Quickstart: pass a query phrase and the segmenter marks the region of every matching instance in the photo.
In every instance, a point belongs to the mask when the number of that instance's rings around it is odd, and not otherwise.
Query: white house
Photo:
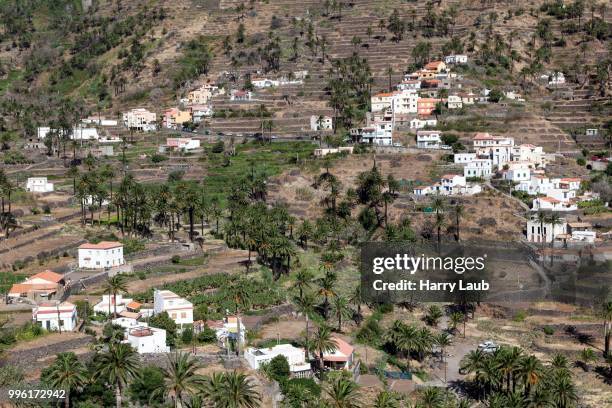
[[[162,329],[141,325],[141,326],[129,328],[126,329],[126,343],[129,343],[139,354],[156,353],[166,353],[170,351],[169,347],[166,344],[166,331]]]
[[[541,146],[537,146],[530,144],[523,144],[516,146],[512,147],[512,161],[527,162],[531,164],[535,167],[545,168],[546,164],[546,157]]]
[[[198,149],[200,148],[200,140],[196,139],[186,138],[167,138],[166,143],[160,150],[164,151],[168,149],[172,149],[188,151]]]
[[[540,197],[533,199],[532,206],[532,211],[541,211],[539,210],[548,211],[575,211],[578,209],[576,204],[569,202],[565,202],[549,196]]]
[[[33,321],[40,325],[43,328],[47,330],[58,331],[74,331],[77,325],[77,309],[74,304],[67,302],[45,302],[40,304],[33,309]]]
[[[79,126],[74,128],[70,137],[71,140],[98,140],[99,136],[98,132],[96,128],[86,128]]]
[[[452,195],[457,189],[457,187],[466,186],[466,177],[454,174],[448,174],[441,177],[440,186],[440,193],[445,194]]]
[[[418,130],[416,137],[417,144],[417,148],[424,149],[439,149],[442,144],[441,136],[439,131],[428,131]]]
[[[333,119],[329,116],[325,116],[311,115],[310,120],[310,128],[312,131],[327,130],[333,130]]]
[[[311,372],[311,368],[310,363],[305,361],[305,353],[304,349],[295,347],[289,344],[280,344],[270,348],[247,348],[244,354],[244,357],[251,368],[255,370],[259,369],[264,364],[268,363],[274,358],[280,355],[284,356],[288,360],[291,375],[295,377],[302,377],[309,376]]]
[[[466,64],[468,59],[467,55],[459,54],[455,54],[457,55],[451,55],[445,56],[445,62],[447,65],[450,64]]]
[[[48,181],[47,177],[30,177],[27,181],[26,187],[26,191],[32,192],[43,193],[50,192],[54,191],[54,184],[49,182]]]
[[[384,110],[392,108],[393,103],[393,99],[394,93],[392,92],[385,92],[379,93],[371,96],[371,112],[380,112]]]
[[[315,149],[313,153],[315,157],[323,157],[329,154],[342,153],[352,154],[353,152],[354,147],[352,146],[340,146],[342,147],[334,148],[321,148]]]
[[[562,85],[566,83],[566,80],[563,72],[557,71],[555,71],[548,76],[548,84],[554,86]]]
[[[440,182],[433,185],[431,191],[431,193],[442,195],[472,195],[482,192],[482,187],[476,183],[466,183],[466,176],[462,176],[453,174],[448,174],[443,176],[442,175]]]
[[[514,143],[513,137],[493,136],[487,133],[477,133],[473,139],[474,148],[478,156],[484,156],[492,160],[494,166],[500,167],[511,160],[512,150]]]
[[[396,89],[401,91],[406,90],[417,90],[421,88],[421,80],[417,79],[404,79],[403,81],[396,86]]]
[[[419,186],[414,188],[413,190],[413,194],[417,196],[426,196],[431,194],[436,190],[431,186],[425,185],[427,186]]]
[[[336,346],[333,351],[327,351],[323,353],[323,360],[324,366],[336,370],[348,369],[352,368],[354,360],[354,347],[342,339],[336,336],[332,336],[332,339]]]
[[[123,113],[123,123],[127,128],[145,132],[155,131],[157,128],[156,120],[157,121],[156,113],[147,110],[143,108],[135,108]]]
[[[194,123],[201,123],[203,119],[207,117],[211,117],[215,113],[214,112],[211,106],[207,105],[192,105],[191,108],[192,115],[192,119]]]
[[[69,136],[71,140],[98,140],[99,136],[98,132],[96,128],[85,128],[81,126],[75,126],[72,130]],[[45,139],[52,130],[50,127],[39,127],[37,130],[37,135],[39,139]],[[63,130],[58,130],[59,135],[63,134]]]
[[[91,124],[106,127],[118,126],[118,121],[113,119],[109,119],[104,117],[95,116],[91,116],[81,120],[81,123],[86,124]]]
[[[434,117],[423,117],[421,118],[415,118],[410,121],[410,128],[413,129],[421,129],[427,127],[436,127],[437,125],[437,119]]]
[[[537,175],[532,175],[529,181],[525,181],[518,184],[515,188],[515,190],[525,192],[530,195],[536,195],[540,194],[545,195],[552,189],[555,188],[554,178],[552,181],[549,176]]]
[[[235,101],[249,101],[252,99],[253,95],[252,91],[238,90],[235,89],[231,91],[230,96],[230,100]]]
[[[133,311],[137,309],[141,306],[138,302],[134,302],[132,298],[125,298],[120,293],[115,296],[107,294],[103,294],[100,302],[99,302],[93,306],[94,313],[101,313],[108,314],[110,309],[110,313],[115,313],[120,314],[127,310]]]
[[[503,179],[518,183],[523,182],[528,182],[531,178],[531,172],[529,168],[513,168],[503,172]]]
[[[466,164],[464,168],[464,177],[469,178],[475,177],[480,178],[490,178],[492,174],[492,161],[489,159],[474,159]]]
[[[281,83],[277,80],[271,79],[263,77],[255,77],[251,78],[251,83],[252,83],[254,87],[259,88],[278,87]]]
[[[462,98],[458,95],[449,95],[447,99],[447,105],[448,109],[461,109],[463,105]]]
[[[154,313],[158,314],[163,312],[167,312],[171,319],[174,320],[177,325],[189,324],[193,324],[193,304],[185,299],[168,290],[158,290],[156,289],[154,293]]]
[[[102,241],[102,242],[96,244],[88,243],[83,244],[78,247],[78,268],[101,269],[123,265],[125,263],[123,253],[123,244],[119,242]]]
[[[393,116],[395,117],[399,115],[416,114],[418,111],[418,101],[419,97],[417,91],[412,89],[407,89],[403,90],[392,92],[392,105],[391,105]]]
[[[369,126],[362,128],[352,128],[350,131],[350,135],[353,140],[357,142],[362,143],[384,146],[388,146],[392,145],[392,134],[393,126],[392,122],[384,122],[376,122]]]
[[[552,242],[554,236],[558,236],[566,233],[567,229],[567,224],[565,220],[561,219],[559,224],[554,225],[554,229],[551,223],[548,222],[540,223],[536,217],[533,217],[527,221],[527,229],[526,233],[527,237],[527,241],[537,243],[543,242],[548,243]]]
[[[457,164],[466,164],[477,159],[477,157],[476,153],[455,153],[454,156],[454,163]]]

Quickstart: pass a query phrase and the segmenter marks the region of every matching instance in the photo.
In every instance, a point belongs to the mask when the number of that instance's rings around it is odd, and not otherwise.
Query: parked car
[[[481,350],[486,353],[492,353],[496,351],[499,347],[496,343],[490,340],[488,340],[478,345],[478,349]]]

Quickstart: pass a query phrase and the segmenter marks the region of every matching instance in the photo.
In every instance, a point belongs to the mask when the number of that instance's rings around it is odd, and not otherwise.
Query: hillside
[[[2,2],[2,53],[4,78],[0,86],[5,98],[30,107],[12,130],[30,132],[33,123],[41,125],[58,116],[68,98],[80,113],[100,111],[114,117],[127,107],[144,106],[157,112],[177,104],[187,91],[209,81],[234,89],[245,87],[249,75],[279,76],[302,70],[309,72],[304,84],[257,91],[253,102],[237,103],[221,96],[212,101],[216,110],[248,110],[264,104],[274,120],[274,133],[293,135],[309,130],[311,115],[331,114],[329,80],[335,61],[355,55],[367,62],[370,76],[368,93],[382,92],[421,62],[437,58],[454,51],[467,53],[473,62],[463,72],[465,86],[477,91],[485,87],[520,91],[528,102],[514,118],[504,118],[501,128],[512,128],[514,136],[523,135],[526,141],[541,142],[550,149],[572,150],[573,142],[569,135],[578,129],[603,123],[610,114],[609,90],[611,13],[600,7],[560,15],[553,2],[460,2],[456,1],[422,2],[353,0],[349,2],[295,1],[178,0],[174,2],[144,1],[7,0]],[[239,112],[214,118],[207,124],[210,132],[253,132],[261,129],[261,118]],[[540,73],[561,69],[568,78],[567,88],[575,90],[573,99],[560,101],[536,80]],[[406,29],[398,36],[392,33],[391,16],[394,12]],[[351,123],[361,121],[366,107],[361,104],[354,109]],[[520,127],[507,125],[521,119]],[[4,116],[12,116],[11,109],[5,108]],[[496,118],[489,123],[494,130]]]

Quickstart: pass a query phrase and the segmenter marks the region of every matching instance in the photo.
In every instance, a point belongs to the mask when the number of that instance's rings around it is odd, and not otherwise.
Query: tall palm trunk
[[[121,388],[118,384],[115,389],[115,396],[116,404],[116,408],[121,408],[122,404]]]

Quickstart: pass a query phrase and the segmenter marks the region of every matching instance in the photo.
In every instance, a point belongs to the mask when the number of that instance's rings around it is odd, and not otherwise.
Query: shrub
[[[583,158],[581,157],[576,160],[576,161],[579,166],[585,166],[586,164],[586,160]]]
[[[153,163],[157,163],[162,162],[168,160],[168,157],[164,155],[158,154],[153,154],[155,155],[151,156],[151,160]]]
[[[197,340],[198,342],[206,344],[215,343],[217,340],[216,333],[214,330],[207,326],[205,326],[199,334],[198,333]]]
[[[268,365],[267,369],[269,374],[271,378],[279,382],[287,379],[290,374],[290,370],[288,361],[286,357],[282,355],[278,355],[272,359]]]
[[[188,327],[184,329],[181,334],[181,340],[183,344],[190,344],[193,340],[193,329],[190,327]]]
[[[526,319],[527,315],[527,314],[525,311],[521,310],[514,315],[513,320],[513,321],[518,322],[522,322]]]
[[[549,326],[545,326],[544,328],[543,326],[543,330],[546,335],[550,335],[549,336],[554,334],[554,328],[553,328]]]
[[[173,255],[171,258],[171,263],[174,264],[179,264],[181,260],[179,255]]]

